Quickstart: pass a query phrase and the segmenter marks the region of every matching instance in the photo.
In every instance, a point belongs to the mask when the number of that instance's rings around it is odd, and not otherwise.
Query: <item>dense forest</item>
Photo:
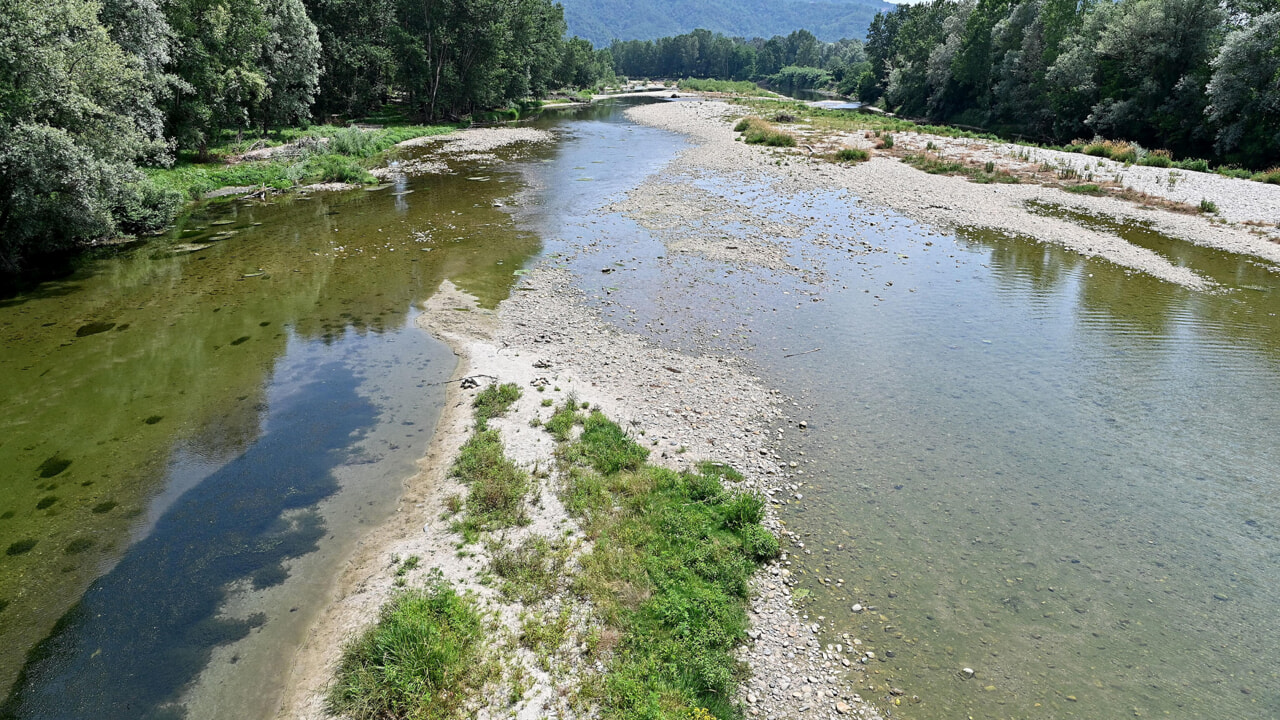
[[[877,15],[865,42],[870,68],[857,83],[859,96],[909,116],[992,129],[1030,139],[1060,143],[1095,136],[1132,141],[1185,156],[1209,157],[1255,169],[1280,164],[1280,0],[1121,0],[1117,2],[1093,0],[938,0]]]
[[[877,12],[890,10],[893,6],[884,0],[654,0],[641,3],[624,0],[562,0],[570,32],[585,38],[602,47],[617,39],[653,39],[687,33],[700,28],[732,36],[749,37],[769,37],[807,27],[824,41],[864,37],[871,20]]]
[[[93,240],[164,227],[183,200],[177,191],[150,181],[141,168],[169,166],[184,151],[201,160],[226,132],[262,132],[273,127],[308,124],[315,116],[356,118],[394,100],[401,111],[419,122],[447,120],[545,95],[551,88],[591,85],[612,72],[609,57],[580,38],[566,39],[562,8],[548,0],[39,0],[0,0],[0,275],[20,272],[29,257],[74,248]]]
[[[824,43],[808,30],[795,31],[786,36],[746,40],[699,29],[687,34],[650,40],[614,41],[609,47],[616,73],[630,77],[704,78],[730,80],[758,80],[789,88],[809,88],[835,82],[847,92],[852,92],[857,79],[870,68],[861,41],[850,39]]]

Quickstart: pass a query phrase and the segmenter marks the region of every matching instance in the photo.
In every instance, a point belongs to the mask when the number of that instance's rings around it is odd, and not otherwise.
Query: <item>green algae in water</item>
[[[116,323],[98,322],[84,325],[77,329],[76,333],[76,337],[81,338],[90,336],[106,332],[117,326]]]
[[[37,472],[40,478],[46,479],[54,477],[65,471],[73,462],[55,455],[48,458],[37,468]]]
[[[154,425],[160,422],[164,417],[160,415],[152,415],[144,419],[144,423],[148,425]]]
[[[118,506],[118,503],[114,501],[105,501],[95,505],[92,509],[93,514],[103,514],[109,512],[113,509]]]
[[[57,496],[50,495],[40,499],[36,505],[36,510],[43,510],[50,507],[60,500]]]
[[[24,554],[30,551],[38,544],[37,540],[31,538],[27,538],[10,544],[6,550],[6,555],[11,556],[16,556]]]
[[[235,346],[241,345],[249,340],[251,336],[242,336],[232,341],[231,340],[230,345]]]

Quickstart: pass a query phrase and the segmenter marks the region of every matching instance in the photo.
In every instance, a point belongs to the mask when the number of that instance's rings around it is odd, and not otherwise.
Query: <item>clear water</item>
[[[864,694],[894,716],[914,718],[1141,717],[1280,716],[1280,495],[1275,429],[1280,418],[1280,275],[1267,263],[1166,238],[1143,225],[1075,214],[1071,220],[1119,234],[1224,284],[1220,292],[1196,293],[1028,239],[969,228],[949,236],[838,193],[778,199],[764,185],[690,177],[729,217],[709,220],[718,233],[734,233],[733,213],[750,212],[804,229],[788,246],[793,273],[672,255],[630,219],[599,212],[586,221],[557,216],[567,226],[590,228],[585,251],[561,248],[606,317],[673,347],[742,355],[797,401],[778,437],[786,461],[797,461],[803,501],[780,506],[783,518],[806,539],[792,561],[809,595],[804,612],[830,623],[829,643],[849,634],[877,653]],[[870,241],[875,251],[849,253],[849,239]],[[601,279],[600,266],[622,268]],[[875,609],[854,615],[854,602]]]
[[[270,715],[289,658],[355,540],[390,511],[430,437],[455,360],[449,350],[415,326],[416,307],[446,278],[494,306],[518,279],[512,273],[538,250],[538,238],[515,227],[509,214],[498,207],[522,188],[517,174],[506,169],[466,166],[449,176],[421,178],[404,185],[271,203],[225,202],[200,206],[164,239],[89,264],[76,275],[0,304],[0,388],[0,548],[14,548],[0,558],[0,683],[6,687],[23,673],[3,711],[17,717],[254,717]],[[490,182],[467,181],[483,170]]]
[[[672,254],[632,220],[602,210],[685,145],[679,137],[626,123],[614,105],[545,120],[558,142],[483,172],[416,182],[413,194],[355,193],[271,206],[220,204],[190,219],[175,239],[191,241],[229,227],[241,230],[199,253],[173,256],[158,246],[97,264],[77,277],[0,306],[4,416],[0,446],[0,544],[37,539],[29,552],[0,557],[0,652],[11,673],[60,616],[64,622],[32,660],[14,706],[24,718],[74,715],[90,701],[118,709],[124,696],[93,656],[148,647],[174,669],[145,680],[123,662],[147,707],[114,710],[106,716],[217,716],[210,708],[246,708],[241,717],[265,716],[273,690],[269,659],[296,640],[294,598],[315,596],[341,551],[316,524],[354,536],[393,500],[408,460],[419,455],[451,360],[410,323],[414,305],[448,276],[492,305],[509,291],[515,270],[537,252],[571,269],[605,316],[671,347],[740,355],[796,400],[779,442],[786,461],[798,461],[804,499],[779,508],[813,554],[793,554],[809,614],[877,649],[865,694],[899,718],[1194,717],[1280,717],[1280,499],[1274,429],[1280,416],[1280,299],[1274,269],[1255,260],[1202,249],[1106,218],[1071,216],[1071,220],[1114,231],[1224,284],[1223,292],[1195,293],[1032,241],[972,229],[946,236],[840,193],[778,199],[762,183],[689,178],[730,215],[703,227],[739,233],[731,213],[752,212],[795,225],[803,236],[787,245],[795,271],[775,271]],[[123,636],[153,619],[139,597],[154,597],[180,619],[152,638]],[[280,481],[297,489],[233,519],[234,501]],[[281,466],[276,459],[300,443],[316,450]],[[94,681],[61,698],[68,677]],[[349,491],[367,468],[369,494]],[[849,239],[868,241],[876,250],[849,252]],[[254,685],[238,695],[210,688]],[[855,616],[853,602],[876,608]]]

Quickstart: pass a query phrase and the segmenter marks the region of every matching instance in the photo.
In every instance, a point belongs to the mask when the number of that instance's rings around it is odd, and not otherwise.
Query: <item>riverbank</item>
[[[783,417],[778,394],[767,389],[740,364],[725,357],[696,357],[657,348],[637,335],[618,331],[588,307],[566,272],[542,268],[526,275],[517,292],[495,312],[484,310],[448,282],[429,300],[422,326],[450,344],[459,355],[447,406],[419,474],[407,483],[405,495],[392,521],[374,533],[344,574],[333,603],[300,652],[281,717],[325,718],[324,690],[345,642],[364,627],[397,588],[393,558],[420,557],[406,579],[412,585],[435,567],[459,588],[475,593],[513,635],[529,607],[505,601],[488,578],[492,549],[481,545],[459,552],[459,536],[448,528],[449,502],[465,491],[447,471],[469,431],[471,404],[479,388],[462,389],[463,379],[517,384],[524,392],[505,417],[489,421],[503,435],[507,455],[521,467],[535,471],[555,466],[555,442],[534,421],[544,422],[568,396],[598,408],[648,446],[651,463],[682,470],[702,461],[726,462],[745,475],[739,488],[772,495],[780,492],[773,464],[760,461],[773,445],[765,424]],[[755,577],[750,611],[756,647],[741,656],[752,664],[757,683],[778,682],[802,695],[804,711],[798,714],[795,698],[753,685],[743,694],[753,717],[828,717],[838,715],[877,717],[861,700],[835,653],[824,654],[816,639],[817,627],[796,613],[787,590],[786,554]],[[540,666],[535,652],[511,647],[512,662],[522,664],[531,683],[515,706],[483,709],[479,717],[578,717],[573,688],[596,669],[578,653],[563,653],[551,673]],[[514,548],[530,536],[581,535],[560,501],[555,478],[543,483],[530,507],[530,524],[503,534],[502,545]],[[788,531],[770,512],[765,525],[784,538]]]
[[[744,108],[713,102],[646,106],[629,110],[629,117],[640,122],[690,135],[699,144],[681,156],[685,174],[715,176],[753,184],[764,175],[781,194],[850,191],[869,206],[887,207],[923,224],[942,229],[978,228],[1063,246],[1086,257],[1099,257],[1126,268],[1192,289],[1211,290],[1216,283],[1152,250],[1133,244],[1118,235],[1055,216],[1057,207],[1151,228],[1171,237],[1207,247],[1259,257],[1270,262],[1280,262],[1280,244],[1275,241],[1277,234],[1253,225],[1176,212],[1106,196],[1079,195],[1048,184],[978,184],[959,176],[929,174],[873,150],[871,161],[855,165],[835,164],[819,157],[825,150],[841,146],[871,148],[875,140],[860,133],[833,136],[823,133],[824,147],[802,147],[809,128],[799,124],[781,125],[801,136],[801,148],[757,150],[735,141],[729,120],[750,113]],[[1280,215],[1280,186],[1214,177],[1202,186],[1207,200],[1231,207],[1231,198],[1241,191],[1237,184],[1248,185],[1255,216]],[[872,226],[846,228],[850,237],[866,241],[863,235],[884,229]],[[920,135],[911,141],[921,144],[956,141]],[[1016,158],[993,156],[997,171]],[[1177,191],[1176,187],[1161,186],[1172,198]]]
[[[679,468],[703,459],[727,462],[745,474],[744,484],[771,497],[768,523],[791,553],[810,553],[773,514],[783,502],[803,503],[805,477],[769,424],[800,432],[802,418],[787,418],[781,398],[736,360],[708,349],[694,355],[657,347],[640,335],[624,332],[593,309],[566,272],[544,267],[524,276],[515,294],[492,313],[447,284],[432,298],[422,318],[426,328],[450,343],[461,357],[448,407],[420,473],[410,482],[394,520],[374,534],[344,575],[330,610],[301,651],[282,717],[325,717],[323,690],[346,640],[367,625],[403,579],[412,585],[434,566],[497,613],[509,636],[518,633],[523,607],[503,601],[486,572],[492,558],[488,548],[458,550],[459,537],[448,529],[451,499],[464,491],[447,473],[470,428],[470,405],[487,382],[516,382],[525,392],[506,418],[492,421],[502,432],[508,457],[535,472],[554,465],[554,442],[537,426],[570,394],[599,408],[637,436],[652,441],[652,460]],[[977,186],[961,178],[930,175],[883,156],[858,166],[840,166],[795,152],[752,148],[735,141],[729,120],[736,110],[720,103],[686,102],[643,106],[628,111],[633,120],[690,134],[697,144],[604,212],[623,212],[661,239],[671,255],[687,254],[812,278],[822,276],[822,266],[794,266],[792,239],[803,233],[825,248],[862,255],[881,251],[875,234],[893,227],[824,226],[803,213],[829,192],[853,191],[873,208],[892,207],[927,226],[958,229],[980,227],[1055,244],[1194,290],[1212,289],[1216,283],[1118,235],[1036,212],[1036,201],[1180,230],[1173,235],[1201,245],[1230,244],[1266,259],[1267,243],[1243,228],[1158,210],[1143,210],[1122,200],[1072,195],[1051,186]],[[887,703],[911,703],[914,696],[880,684],[863,670],[879,653],[858,637],[820,637],[831,621],[798,613],[790,593],[791,571],[786,555],[757,575],[752,602],[753,645],[740,651],[755,673],[743,696],[749,715],[767,717],[831,717],[848,713],[875,716],[856,691],[871,686]],[[574,717],[573,688],[594,666],[583,662],[582,653],[558,655],[553,672],[542,669],[537,653],[508,644],[529,681],[512,708],[498,702],[480,716]],[[543,483],[528,526],[502,538],[510,548],[534,533],[579,531],[557,500],[554,479]],[[792,205],[787,224],[699,189],[734,182],[756,199],[763,187]],[[739,225],[732,238],[706,231],[724,220]],[[415,568],[399,573],[406,557],[419,557]],[[481,388],[460,389],[464,378],[477,378]],[[864,601],[852,613],[875,609]],[[816,580],[842,586],[840,577]]]

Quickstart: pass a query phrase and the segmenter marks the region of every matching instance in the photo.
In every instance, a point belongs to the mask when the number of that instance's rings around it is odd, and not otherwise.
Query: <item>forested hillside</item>
[[[562,9],[548,0],[444,0],[428,3],[399,0],[0,0],[0,275],[22,272],[29,258],[75,248],[89,241],[164,227],[184,198],[174,189],[152,181],[141,169],[170,166],[178,155],[207,161],[210,147],[224,137],[308,124],[316,116],[360,117],[394,100],[398,114],[415,121],[449,120],[543,96],[553,87],[591,85],[603,75],[612,76],[611,60],[581,39],[566,40]],[[340,158],[331,172],[349,172]]]
[[[1260,169],[1280,164],[1280,1],[1271,0],[1122,0],[1118,2],[1063,0],[943,0],[905,7],[875,17],[865,45],[871,69],[859,82],[859,95],[868,102],[882,97],[886,106],[907,115],[996,129],[1034,139],[1062,143],[1096,136],[1137,142],[1143,146]]]
[[[798,0],[654,0],[650,2],[630,2],[623,0],[561,0],[570,32],[590,40],[599,47],[614,40],[651,39],[682,34],[701,28],[731,36],[768,38],[801,29],[812,30],[820,40],[833,41],[843,38],[863,38],[874,14],[894,7],[883,0],[824,0],[817,2]]]

